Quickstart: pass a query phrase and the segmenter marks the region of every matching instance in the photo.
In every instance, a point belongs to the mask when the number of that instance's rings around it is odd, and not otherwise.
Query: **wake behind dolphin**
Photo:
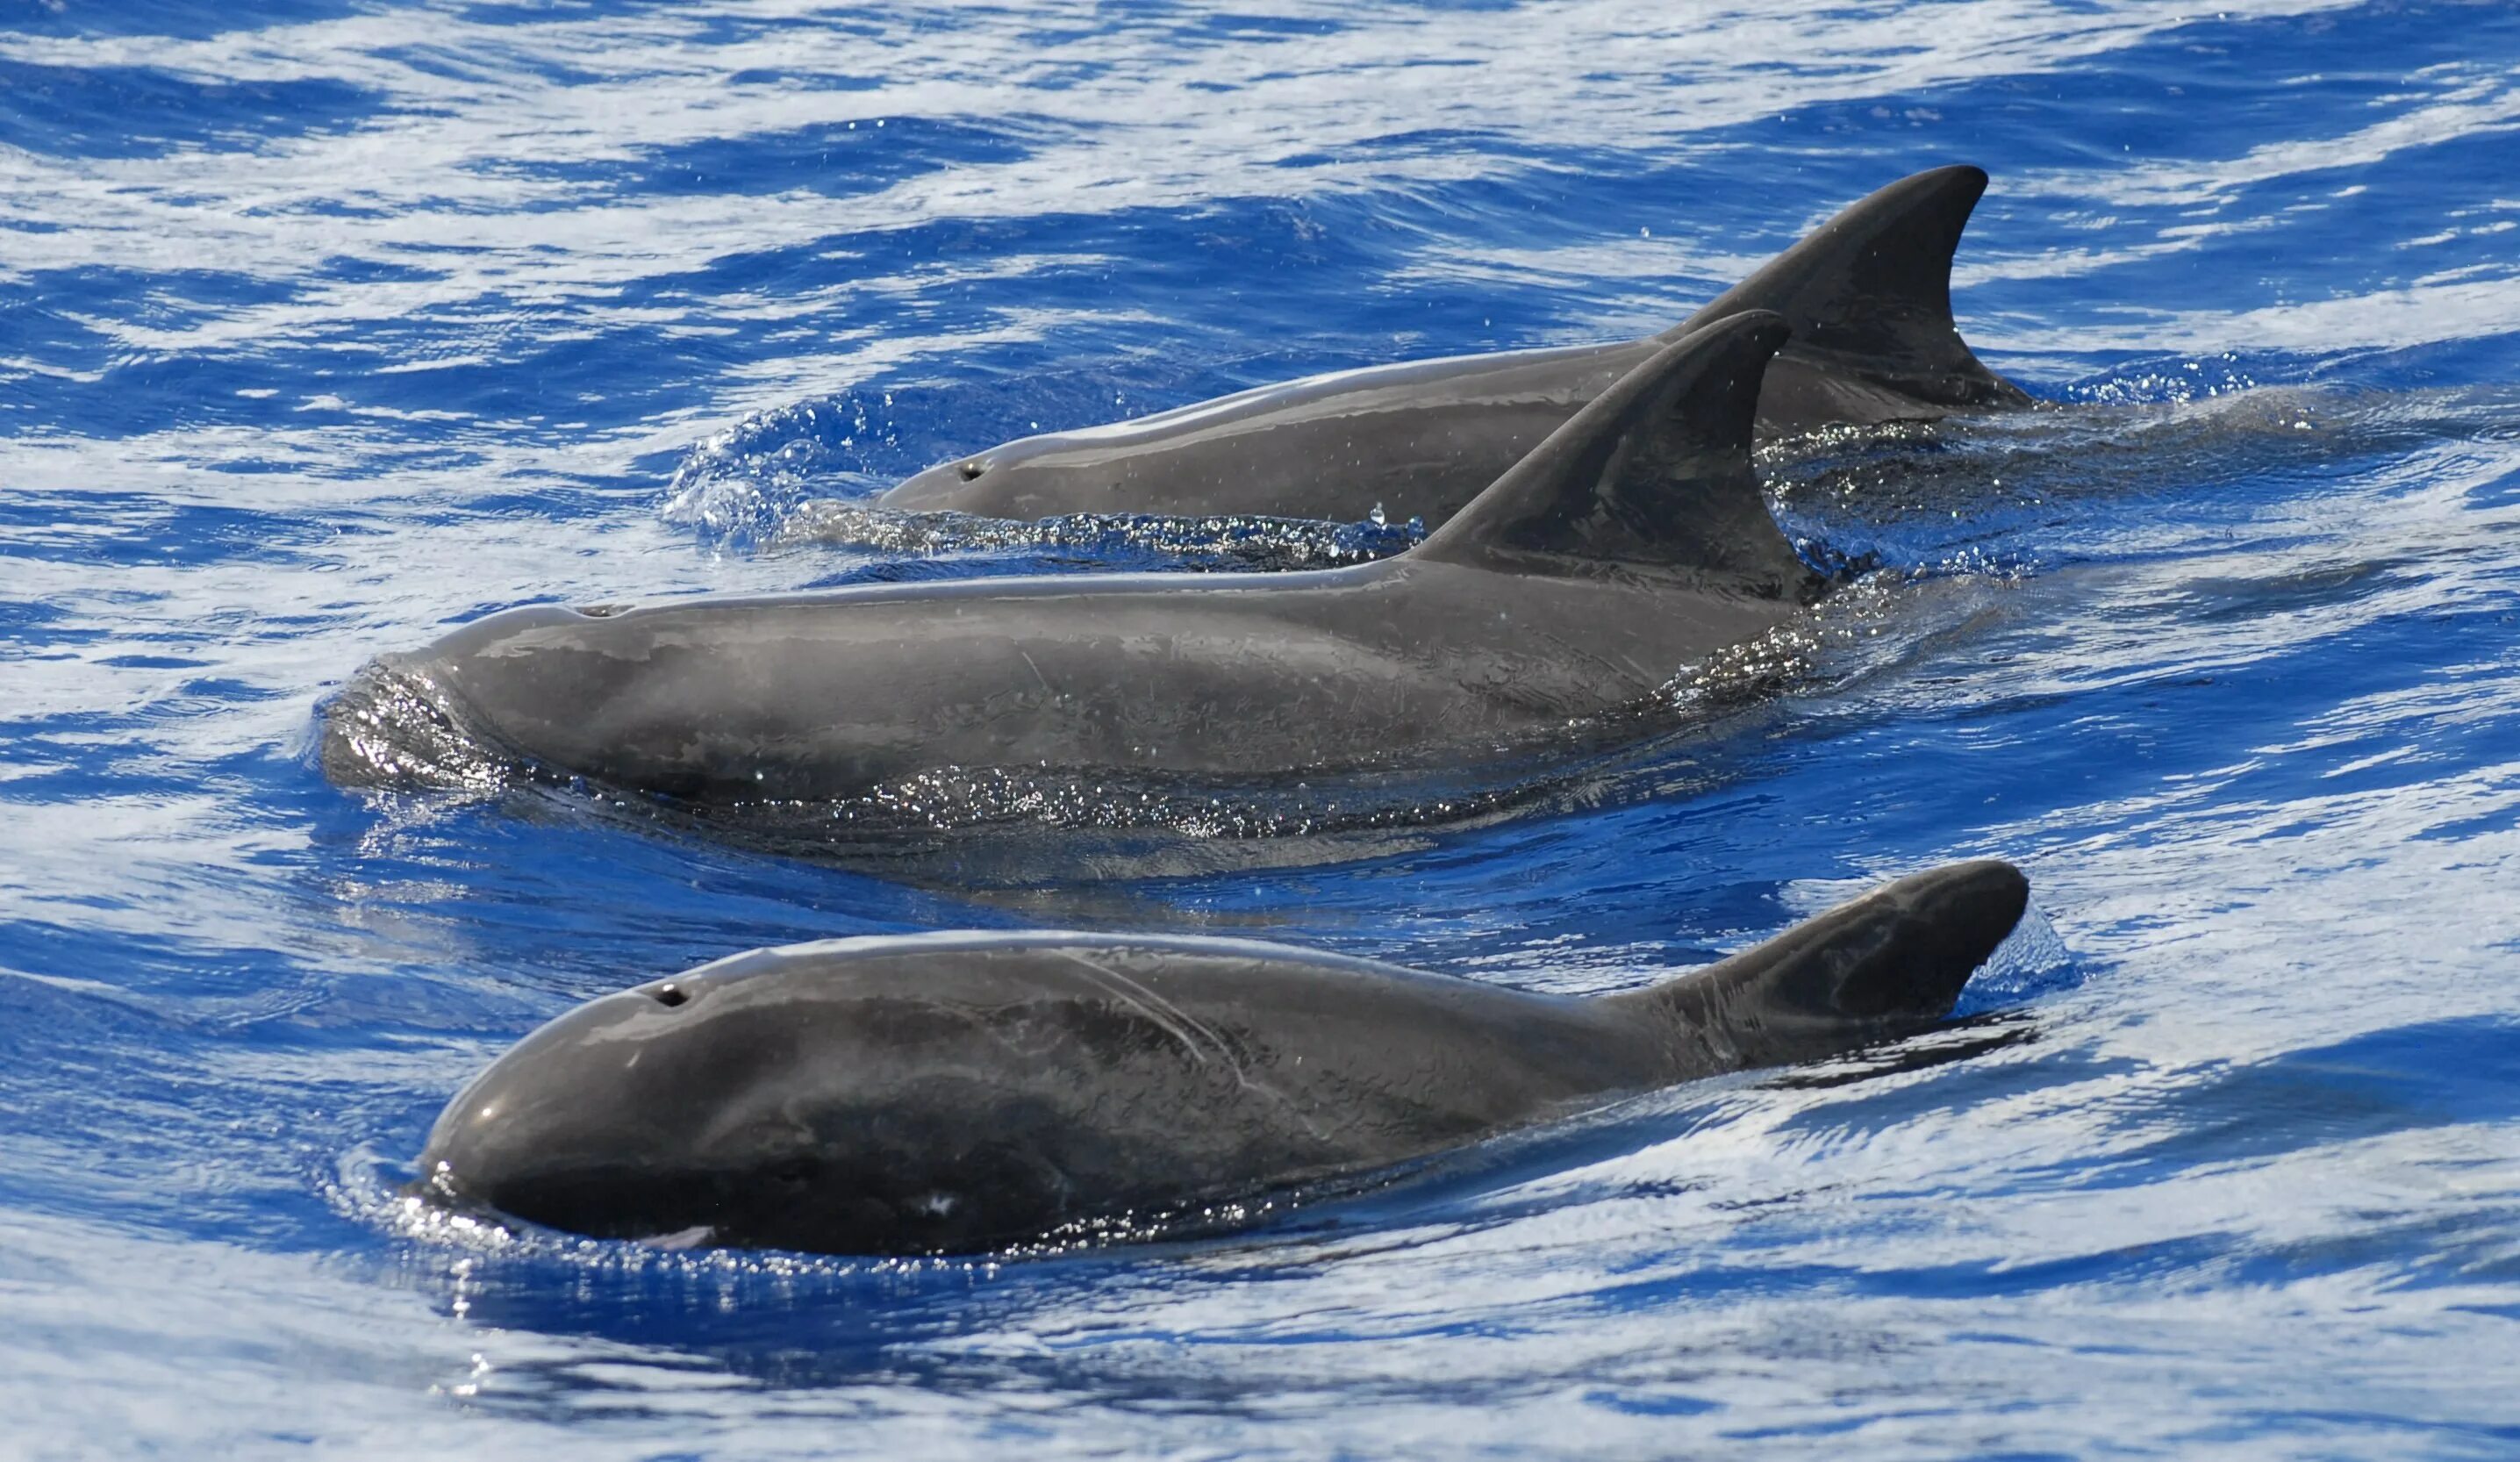
[[[1066,515],[1216,515],[1362,522],[1374,513],[1439,525],[1592,399],[1662,348],[1712,323],[1755,309],[1780,314],[1793,336],[1769,368],[1757,407],[1759,429],[1770,435],[2026,405],[2030,398],[1977,361],[1953,320],[1949,271],[1964,226],[1988,180],[1983,170],[1959,164],[1915,174],[1868,195],[1676,327],[1639,342],[1400,363],[1282,383],[1107,426],[1025,437],[919,473],[877,499],[878,508],[1026,520]]]
[[[509,765],[725,811],[861,799],[942,770],[1027,769],[1230,782],[1524,757],[1648,700],[1682,668],[1791,618],[1814,580],[1769,516],[1748,453],[1764,367],[1787,334],[1773,313],[1732,315],[1657,351],[1418,546],[1388,560],[1334,571],[1199,575],[1094,575],[872,586],[802,595],[671,602],[635,610],[531,607],[487,617],[416,655],[385,657],[327,711],[321,755],[335,779],[353,784],[405,781],[420,743],[450,738],[480,745]]]
[[[420,1161],[423,1195],[592,1236],[873,1255],[949,1254],[1213,1225],[1238,1205],[1380,1169],[1637,1093],[1715,1074],[1817,1059],[1922,1030],[1948,1016],[1963,984],[2007,937],[2026,908],[2027,883],[2008,863],[1953,864],[1898,882],[1701,971],[1621,995],[1564,998],[1247,940],[1049,933],[963,934],[849,939],[749,952],[583,1005],[532,1032],[456,1096],[433,1127]]]

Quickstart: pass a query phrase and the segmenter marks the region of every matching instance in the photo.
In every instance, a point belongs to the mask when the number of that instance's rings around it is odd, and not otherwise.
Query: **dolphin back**
[[[1854,204],[1790,249],[1658,339],[1675,343],[1711,323],[1749,310],[1775,311],[1792,331],[1761,406],[1762,420],[1801,428],[1831,421],[1863,422],[1916,415],[1915,406],[1987,407],[2027,405],[2029,396],[1983,365],[1964,343],[1953,314],[1949,275],[1962,232],[1989,180],[1977,166],[1952,165],[1908,176]]]
[[[1894,182],[1854,205],[1677,327],[1638,342],[1398,363],[1282,383],[1130,421],[1009,441],[919,473],[878,499],[884,509],[965,512],[1022,519],[1076,513],[1247,514],[1355,522],[1379,507],[1392,519],[1447,520],[1577,410],[1647,356],[1721,320],[1759,308],[1778,313],[1794,334],[1760,389],[1756,421],[1765,434],[1786,436],[1825,427],[1938,418],[1955,409],[2028,405],[2029,397],[1980,364],[1959,337],[1951,309],[1950,267],[1963,229],[1988,178],[1974,166],[1946,166]]]
[[[1604,999],[1661,1028],[1677,1079],[1718,1072],[1810,1060],[1915,1032],[1948,1017],[1964,983],[2008,937],[2027,907],[2028,882],[2009,862],[1984,860],[1944,866],[1904,879],[1794,927],[1773,939],[1702,970],[1653,987]]]
[[[1593,400],[1408,556],[1517,571],[1594,571],[1612,567],[1677,572],[1712,586],[1773,598],[1796,591],[1810,576],[1771,515],[1749,454],[1764,370],[1789,333],[1780,316],[1754,309],[1722,318],[1660,349]]]
[[[595,1236],[875,1254],[948,1254],[1235,1221],[1247,1200],[1360,1176],[1618,1097],[1719,1072],[1827,1056],[1933,1025],[2023,912],[2027,884],[2007,863],[1954,864],[1899,882],[1699,973],[1630,994],[1581,1000],[1245,941],[1026,931],[879,937],[755,951],[583,1004],[525,1037],[448,1104],[420,1158],[420,1196]]]

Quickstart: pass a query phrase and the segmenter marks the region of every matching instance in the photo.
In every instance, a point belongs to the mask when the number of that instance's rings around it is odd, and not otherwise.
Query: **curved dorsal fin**
[[[1911,876],[1789,929],[1778,937],[1712,966],[1643,990],[1605,998],[1664,1025],[1669,1049],[1680,1074],[1793,1062],[1925,1028],[1949,1015],[1964,983],[2009,935],[2027,907],[2028,881],[2006,861],[1984,860],[1947,865]]]
[[[1982,169],[1962,163],[1902,178],[1856,203],[1659,339],[1674,342],[1718,319],[1752,309],[1775,310],[1794,332],[1784,355],[1887,387],[1925,402],[1950,406],[2021,405],[2029,397],[1978,361],[1958,333],[1952,309],[1949,275],[1961,235],[1989,178]]]
[[[1752,310],[1726,317],[1662,348],[1583,408],[1416,548],[1411,558],[1552,572],[1606,565],[1684,571],[1755,593],[1778,595],[1798,587],[1808,575],[1769,512],[1748,452],[1765,366],[1788,335],[1784,323],[1771,312]]]

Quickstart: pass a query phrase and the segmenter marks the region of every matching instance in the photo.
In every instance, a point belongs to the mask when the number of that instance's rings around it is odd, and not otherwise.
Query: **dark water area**
[[[658,1456],[2520,1455],[2520,14],[2496,4],[2136,3],[1025,6],[0,2],[0,1455]],[[881,525],[860,509],[900,476],[1016,434],[1134,416],[1317,370],[1656,332],[1872,187],[1952,160],[1992,172],[1955,281],[1962,329],[2044,410],[1767,448],[1778,516],[1813,557],[1858,575],[1808,626],[1807,669],[1779,694],[1559,796],[1279,856],[1188,812],[1150,828],[1204,857],[986,893],[709,841],[557,799],[338,791],[313,759],[315,709],[368,659],[497,607],[1011,571],[1276,567],[1399,547],[1406,525]],[[1715,958],[1886,876],[1980,854],[2021,863],[2040,917],[1963,995],[1964,1022],[1909,1049],[1682,1087],[1230,1235],[1025,1262],[850,1262],[508,1236],[413,1211],[396,1195],[437,1109],[491,1054],[574,1002],[754,945],[852,934],[1030,923],[1261,935],[1538,989],[1606,991]]]

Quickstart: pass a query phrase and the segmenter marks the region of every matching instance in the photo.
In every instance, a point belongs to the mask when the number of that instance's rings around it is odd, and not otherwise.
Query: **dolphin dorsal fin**
[[[1788,333],[1775,313],[1752,310],[1726,317],[1655,352],[1583,408],[1409,554],[1410,558],[1527,571],[1581,573],[1613,566],[1670,571],[1771,597],[1796,590],[1809,577],[1767,507],[1749,453],[1763,371]]]
[[[1909,877],[1793,927],[1774,938],[1702,970],[1649,988],[1605,998],[1661,1026],[1678,1075],[1805,1060],[1922,1029],[1947,1017],[1966,981],[2009,935],[2027,908],[2028,883],[2016,867],[1997,859],[1947,865]]]
[[[1754,308],[1781,314],[1793,334],[1784,355],[1889,387],[1924,402],[1954,406],[2027,405],[2028,395],[1985,367],[1964,343],[1954,318],[1950,291],[1951,266],[1964,228],[1989,180],[1982,168],[1956,164],[1908,176],[1857,202],[1658,340],[1676,341],[1715,320]]]

